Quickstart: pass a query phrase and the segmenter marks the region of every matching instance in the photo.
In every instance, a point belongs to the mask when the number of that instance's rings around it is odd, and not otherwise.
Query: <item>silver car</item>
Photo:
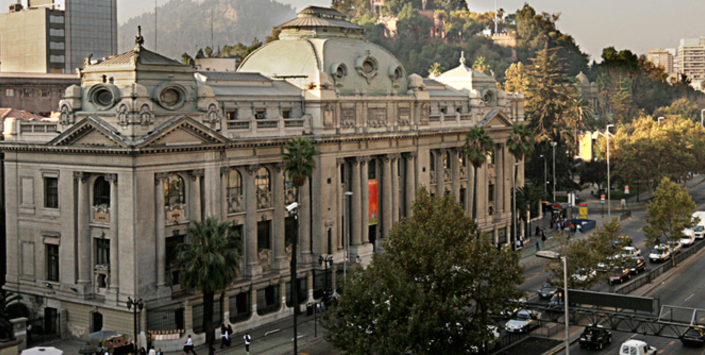
[[[507,322],[505,326],[506,330],[513,333],[526,332],[537,326],[538,326],[541,313],[536,311],[523,309],[516,313],[516,318]]]

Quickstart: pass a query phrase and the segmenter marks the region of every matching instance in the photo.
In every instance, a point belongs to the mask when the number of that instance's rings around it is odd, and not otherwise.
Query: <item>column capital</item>
[[[163,182],[163,181],[168,179],[169,173],[162,172],[160,173],[155,173],[155,185],[158,185]]]
[[[354,166],[358,166],[359,162],[360,164],[360,159],[359,161],[358,157],[353,157],[355,158],[351,159],[351,165]]]
[[[117,184],[118,180],[118,175],[116,174],[104,174],[104,176],[105,180],[111,183]]]
[[[362,165],[364,165],[371,160],[371,157],[369,156],[359,156],[355,159]]]
[[[196,181],[199,177],[203,177],[204,175],[204,169],[196,169],[189,171],[189,173],[190,176],[192,181]]]
[[[407,160],[411,160],[415,159],[418,155],[418,153],[414,151],[415,152],[407,152],[404,156]]]
[[[74,171],[74,179],[79,181],[82,182],[86,182],[89,176],[89,173],[82,172],[78,171]]]
[[[441,155],[441,156],[446,153],[447,153],[448,149],[446,148],[442,148],[438,150]]]
[[[336,165],[338,166],[342,165],[346,163],[346,159],[344,158],[337,158],[336,161]]]
[[[386,155],[382,155],[381,158],[384,163],[387,163],[391,161],[392,159],[391,154],[384,154]]]
[[[282,172],[283,168],[283,164],[281,163],[275,163],[271,166],[273,166],[274,171],[278,173]]]
[[[260,165],[248,165],[246,169],[249,175],[253,175],[260,169]]]
[[[231,169],[230,167],[221,167],[220,170],[221,177],[223,175],[228,175],[230,173]]]
[[[401,159],[401,154],[397,153],[392,153],[394,154],[388,154],[389,157],[394,161]]]

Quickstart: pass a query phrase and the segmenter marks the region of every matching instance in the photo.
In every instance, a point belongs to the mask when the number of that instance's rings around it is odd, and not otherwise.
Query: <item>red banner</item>
[[[379,219],[378,188],[378,179],[374,179],[372,180],[368,180],[368,188],[369,196],[368,201],[369,207],[368,212],[369,210],[369,225],[374,225],[378,224]]]

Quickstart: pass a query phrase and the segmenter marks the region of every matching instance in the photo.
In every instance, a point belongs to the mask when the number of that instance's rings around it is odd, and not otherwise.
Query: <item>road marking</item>
[[[637,335],[636,333],[634,334],[630,337],[628,338],[631,339]]]
[[[536,272],[533,276],[530,277],[525,279],[525,282],[533,279],[537,277],[541,274],[540,272]]]
[[[660,354],[664,352],[664,349],[662,349],[656,352],[659,354]]]
[[[699,321],[701,321],[705,320],[705,318],[700,318]]]
[[[670,341],[668,345],[673,345],[675,342],[675,340],[672,340],[671,343]]]
[[[684,302],[686,302],[695,295],[693,294],[692,293],[689,297],[684,300]]]

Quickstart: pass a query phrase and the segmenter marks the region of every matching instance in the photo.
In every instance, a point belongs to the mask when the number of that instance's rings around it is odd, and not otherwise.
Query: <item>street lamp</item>
[[[547,163],[546,158],[544,155],[540,155],[540,158],[543,158],[544,164],[544,182],[543,184],[545,193],[547,196],[547,187],[546,187],[548,183],[547,176]]]
[[[144,308],[144,304],[142,299],[134,300],[129,297],[126,303],[128,310],[132,310],[133,314],[134,324],[134,340],[135,351],[137,351],[139,346],[138,323],[137,314]]]
[[[605,133],[597,132],[605,137],[606,137],[607,145],[607,198],[608,212],[608,216],[611,220],[611,195],[610,172],[610,133],[609,131],[610,127],[614,127],[614,124],[607,124]],[[660,117],[659,119],[659,120],[664,117]]]
[[[564,312],[565,334],[565,341],[566,355],[570,355],[570,347],[569,324],[569,304],[568,293],[567,270],[567,256],[562,256],[558,253],[553,251],[540,251],[535,254],[539,257],[550,259],[561,259],[563,263],[563,276],[564,286],[563,290],[564,302]]]
[[[518,208],[517,209],[516,200],[516,188],[517,190],[516,183],[516,172],[521,162],[516,162],[514,163],[513,186],[513,201],[512,216],[514,231],[514,239],[512,242],[514,245],[518,239],[517,217],[517,213],[516,212]]]
[[[658,125],[660,125],[661,120],[666,118],[662,116],[663,117],[658,117],[657,121],[658,119]]]
[[[344,233],[344,264],[343,262],[344,270],[344,287],[346,286],[347,274],[347,264],[349,260],[348,247],[349,243],[348,242],[349,238],[350,224],[347,224]],[[347,212],[346,215],[350,217],[350,206],[349,199],[353,196],[353,192],[347,191],[343,193],[346,198],[346,208]],[[367,218],[364,215],[363,218]]]
[[[554,204],[556,200],[556,182],[555,163],[555,149],[557,144],[558,143],[553,141],[550,143],[553,149],[553,200]]]

